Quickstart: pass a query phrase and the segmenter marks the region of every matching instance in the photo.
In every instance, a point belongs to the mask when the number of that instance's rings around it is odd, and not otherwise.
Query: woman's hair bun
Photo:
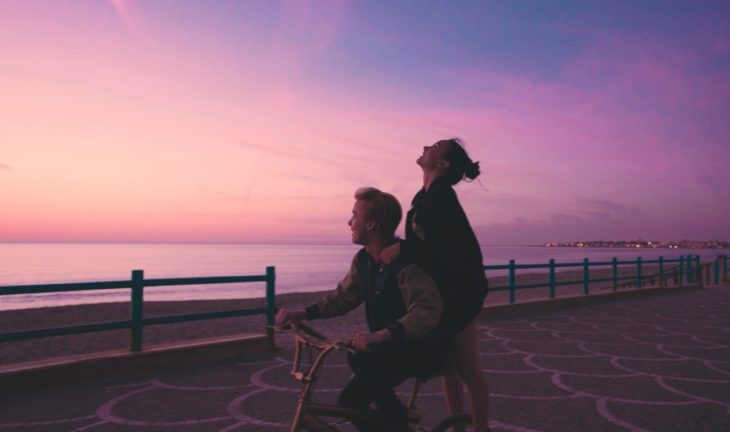
[[[464,170],[464,175],[466,179],[472,180],[476,179],[480,174],[480,170],[479,163],[478,161],[475,162],[467,163]]]
[[[443,158],[449,162],[449,167],[445,175],[451,185],[454,185],[463,180],[475,180],[480,174],[479,162],[473,162],[466,152],[463,141],[457,138],[453,138],[445,141],[451,144]]]

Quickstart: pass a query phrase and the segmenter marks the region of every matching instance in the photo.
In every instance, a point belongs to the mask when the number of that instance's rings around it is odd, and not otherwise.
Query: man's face
[[[362,201],[356,201],[352,210],[352,216],[348,223],[351,228],[352,234],[352,243],[359,244],[364,246],[368,243],[370,236],[370,232],[374,227],[374,221],[367,219],[368,209],[368,204]]]

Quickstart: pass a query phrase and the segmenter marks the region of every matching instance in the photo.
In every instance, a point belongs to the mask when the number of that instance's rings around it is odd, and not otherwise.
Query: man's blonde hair
[[[355,193],[355,200],[366,202],[368,206],[366,218],[375,220],[378,224],[377,233],[384,238],[390,238],[395,236],[395,231],[399,224],[402,218],[402,210],[398,201],[393,195],[383,192],[378,189],[371,187],[365,187],[358,189]]]

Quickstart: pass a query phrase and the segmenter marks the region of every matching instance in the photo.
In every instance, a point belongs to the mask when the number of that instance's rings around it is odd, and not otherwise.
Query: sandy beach
[[[116,330],[93,333],[42,338],[16,342],[5,342],[0,345],[0,364],[5,365],[82,354],[129,348],[130,341],[129,330]],[[128,320],[130,316],[130,303],[95,304],[6,311],[0,311],[0,330],[8,332]],[[263,315],[151,326],[144,327],[144,346],[164,343],[243,334],[261,333],[265,331],[266,319]],[[146,302],[144,308],[145,317],[151,317],[203,312],[231,310],[265,306],[265,299],[162,302]],[[345,316],[331,320],[326,327],[330,335],[343,336],[365,330],[362,311],[358,309]],[[307,306],[321,296],[322,292],[277,295],[277,307],[298,308]],[[516,303],[548,299],[548,287],[531,289],[517,290]],[[517,284],[535,284],[547,282],[549,276],[545,273],[517,274]],[[574,285],[558,286],[557,298],[583,295],[583,283]],[[485,307],[508,303],[508,292],[492,290],[487,297]],[[560,272],[556,275],[558,281],[580,281],[583,276],[582,270]],[[611,282],[591,283],[591,294],[605,294],[612,290]],[[591,269],[590,278],[594,279],[610,277],[610,269]],[[507,277],[496,277],[489,280],[491,288],[507,285]],[[620,268],[620,277],[630,277],[635,275],[635,268]],[[276,345],[287,346],[288,337],[278,337]],[[651,275],[650,269],[644,269],[644,276]],[[325,328],[321,323],[318,328]]]

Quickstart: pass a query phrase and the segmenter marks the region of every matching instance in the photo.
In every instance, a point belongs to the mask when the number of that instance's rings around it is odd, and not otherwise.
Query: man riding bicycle
[[[408,378],[434,375],[442,369],[446,351],[446,341],[438,327],[442,310],[442,303],[438,288],[432,278],[414,264],[400,258],[389,264],[378,262],[377,257],[384,248],[397,242],[395,231],[402,218],[402,210],[396,198],[375,188],[362,188],[356,191],[352,215],[348,223],[352,231],[352,242],[364,246],[353,258],[350,270],[332,294],[325,296],[306,309],[296,311],[280,310],[276,318],[279,324],[289,321],[324,319],[346,314],[364,302],[366,318],[370,332],[355,335],[351,345],[357,352],[347,358],[354,374],[339,396],[338,403],[343,406],[363,409],[374,402],[383,415],[384,431],[407,431],[407,409],[397,397],[394,388]],[[361,431],[382,430],[366,424],[355,424]]]

